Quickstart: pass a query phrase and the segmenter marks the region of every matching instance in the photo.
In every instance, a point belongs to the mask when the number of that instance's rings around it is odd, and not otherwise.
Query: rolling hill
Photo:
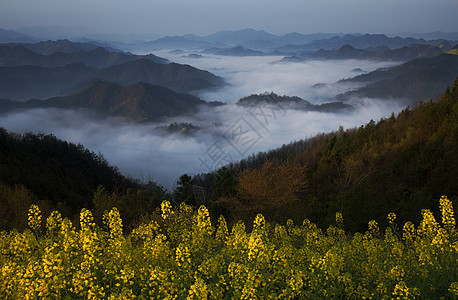
[[[391,68],[379,70],[357,76],[350,79],[343,80],[342,82],[364,83],[368,85],[361,88],[337,96],[337,99],[344,100],[353,97],[364,97],[386,99],[392,98],[399,99],[405,99],[408,103],[412,104],[427,100],[436,97],[441,94],[450,83],[455,79],[458,74],[458,56],[450,54],[441,54],[441,55],[429,58],[419,58]]]
[[[208,103],[192,95],[178,93],[163,87],[142,83],[136,83],[125,87],[112,83],[101,81],[97,81],[91,86],[80,92],[68,96],[56,97],[45,100],[30,100],[26,102],[19,102],[8,100],[4,100],[0,101],[0,111],[4,113],[14,110],[22,109],[43,108],[83,109],[97,114],[102,117],[114,116],[121,117],[131,121],[154,121],[164,117],[169,117],[187,114],[195,112],[199,105],[205,105]]]
[[[236,103],[237,105],[253,107],[254,106],[270,106],[274,108],[282,110],[287,109],[292,109],[306,111],[312,111],[332,113],[348,112],[354,109],[351,105],[340,102],[334,102],[324,103],[319,105],[315,105],[306,100],[296,96],[292,97],[288,96],[280,96],[272,92],[267,94],[255,94],[239,99]]]

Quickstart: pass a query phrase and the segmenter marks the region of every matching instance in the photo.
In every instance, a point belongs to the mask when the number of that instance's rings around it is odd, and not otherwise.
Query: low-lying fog
[[[244,96],[272,91],[279,95],[298,96],[313,103],[322,102],[328,102],[329,98],[354,87],[332,84],[343,78],[353,77],[363,73],[372,71],[378,68],[396,65],[401,63],[360,60],[309,61],[305,63],[279,62],[282,57],[278,56],[234,57],[202,54],[204,58],[190,58],[183,54],[178,55],[165,51],[161,51],[156,54],[168,58],[172,61],[184,64],[188,64],[209,71],[226,79],[230,86],[220,91],[200,94],[201,98],[208,101],[216,100],[230,103]],[[330,84],[326,87],[313,88],[316,84]],[[354,69],[363,70],[358,72]]]
[[[209,110],[203,110],[191,117],[172,118],[160,124],[135,124],[123,122],[115,118],[99,120],[79,111],[65,111],[54,109],[37,109],[0,116],[0,125],[10,131],[52,133],[62,139],[82,144],[96,153],[102,153],[110,163],[117,166],[123,174],[137,178],[157,181],[169,190],[174,188],[177,178],[183,173],[192,174],[207,172],[231,160],[237,161],[254,153],[275,148],[295,140],[311,137],[316,134],[336,130],[341,126],[348,128],[362,125],[400,111],[403,107],[395,101],[363,99],[353,99],[350,103],[357,108],[353,112],[341,114],[296,111],[280,107],[256,109],[248,107],[240,107],[233,104],[239,98],[255,93],[274,92],[280,95],[299,96],[315,104],[331,101],[332,97],[353,87],[333,84],[340,79],[355,76],[361,73],[352,70],[359,68],[365,71],[371,71],[377,68],[393,65],[393,62],[381,62],[350,60],[340,61],[312,61],[305,63],[275,63],[280,57],[224,57],[212,55],[197,59],[188,58],[163,52],[156,53],[178,63],[185,63],[214,73],[225,78],[230,85],[221,90],[199,94],[201,98],[208,101],[219,100],[230,104]],[[169,135],[159,134],[156,127],[173,122],[188,122],[202,128],[193,135],[173,134]]]

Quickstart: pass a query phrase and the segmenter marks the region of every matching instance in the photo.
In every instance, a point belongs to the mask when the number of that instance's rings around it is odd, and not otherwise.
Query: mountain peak
[[[122,117],[132,121],[155,121],[160,118],[176,116],[184,114],[193,113],[197,111],[197,106],[206,104],[206,102],[194,96],[175,92],[167,88],[142,82],[138,82],[127,86],[121,86],[115,83],[98,80],[89,87],[79,92],[69,96],[56,97],[40,101],[29,101],[29,106],[40,107],[53,107],[79,109],[83,109],[94,112],[103,117],[113,116]]]
[[[339,48],[340,51],[344,51],[355,50],[357,49],[355,48],[349,44],[346,44]]]

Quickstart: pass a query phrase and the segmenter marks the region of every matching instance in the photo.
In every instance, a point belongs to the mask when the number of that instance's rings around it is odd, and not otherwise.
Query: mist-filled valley
[[[220,101],[228,104],[214,107],[200,107],[197,113],[163,118],[159,122],[137,123],[114,117],[105,118],[80,110],[34,108],[10,112],[1,116],[0,125],[11,131],[20,132],[51,133],[62,139],[82,144],[97,153],[102,153],[109,162],[118,167],[122,173],[133,178],[156,181],[169,190],[173,190],[179,177],[186,173],[190,175],[212,171],[230,162],[234,162],[261,151],[272,149],[296,140],[312,137],[316,134],[337,130],[341,125],[345,128],[359,127],[370,121],[390,116],[404,108],[405,102],[394,99],[380,99],[356,98],[346,101],[355,109],[338,112],[320,112],[289,109],[287,105],[278,103],[273,107],[252,108],[234,104],[241,98],[252,94],[273,93],[280,95],[297,96],[317,105],[335,100],[335,96],[357,87],[356,83],[338,83],[340,79],[352,77],[378,69],[400,64],[396,62],[357,60],[312,61],[299,63],[279,62],[279,56],[237,57],[207,55],[197,59],[169,53],[169,51],[161,51],[154,54],[182,64],[188,64],[223,77],[227,83],[224,87],[195,95],[206,101]],[[237,150],[237,145],[230,143],[229,131],[243,125],[243,130],[252,130],[254,141]],[[160,128],[175,123],[191,124],[197,128],[190,132],[182,131],[164,133]],[[221,159],[210,159],[208,151],[216,150],[215,144],[225,152]]]

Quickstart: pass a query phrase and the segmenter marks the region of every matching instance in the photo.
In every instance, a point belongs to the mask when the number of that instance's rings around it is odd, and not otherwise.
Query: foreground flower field
[[[256,217],[252,232],[247,232],[243,223],[239,221],[229,232],[224,218],[220,217],[215,227],[211,223],[208,211],[203,205],[196,211],[184,204],[173,210],[169,202],[164,201],[161,206],[161,216],[139,226],[127,235],[123,233],[122,221],[116,207],[104,214],[104,227],[100,228],[94,223],[91,212],[85,209],[81,211],[78,230],[68,219],[64,219],[55,211],[46,219],[46,231],[42,232],[42,218],[38,206],[32,205],[29,211],[28,222],[31,230],[0,232],[0,298],[5,299],[306,299],[315,298],[328,299],[392,299],[438,298],[453,299],[458,298],[458,235],[451,201],[444,196],[440,200],[441,221],[436,221],[430,210],[423,210],[421,222],[417,228],[410,221],[402,226],[396,224],[396,214],[388,214],[389,227],[383,232],[375,221],[369,222],[367,233],[345,234],[343,215],[336,213],[336,224],[323,231],[307,220],[300,224],[270,225],[261,214]]]

